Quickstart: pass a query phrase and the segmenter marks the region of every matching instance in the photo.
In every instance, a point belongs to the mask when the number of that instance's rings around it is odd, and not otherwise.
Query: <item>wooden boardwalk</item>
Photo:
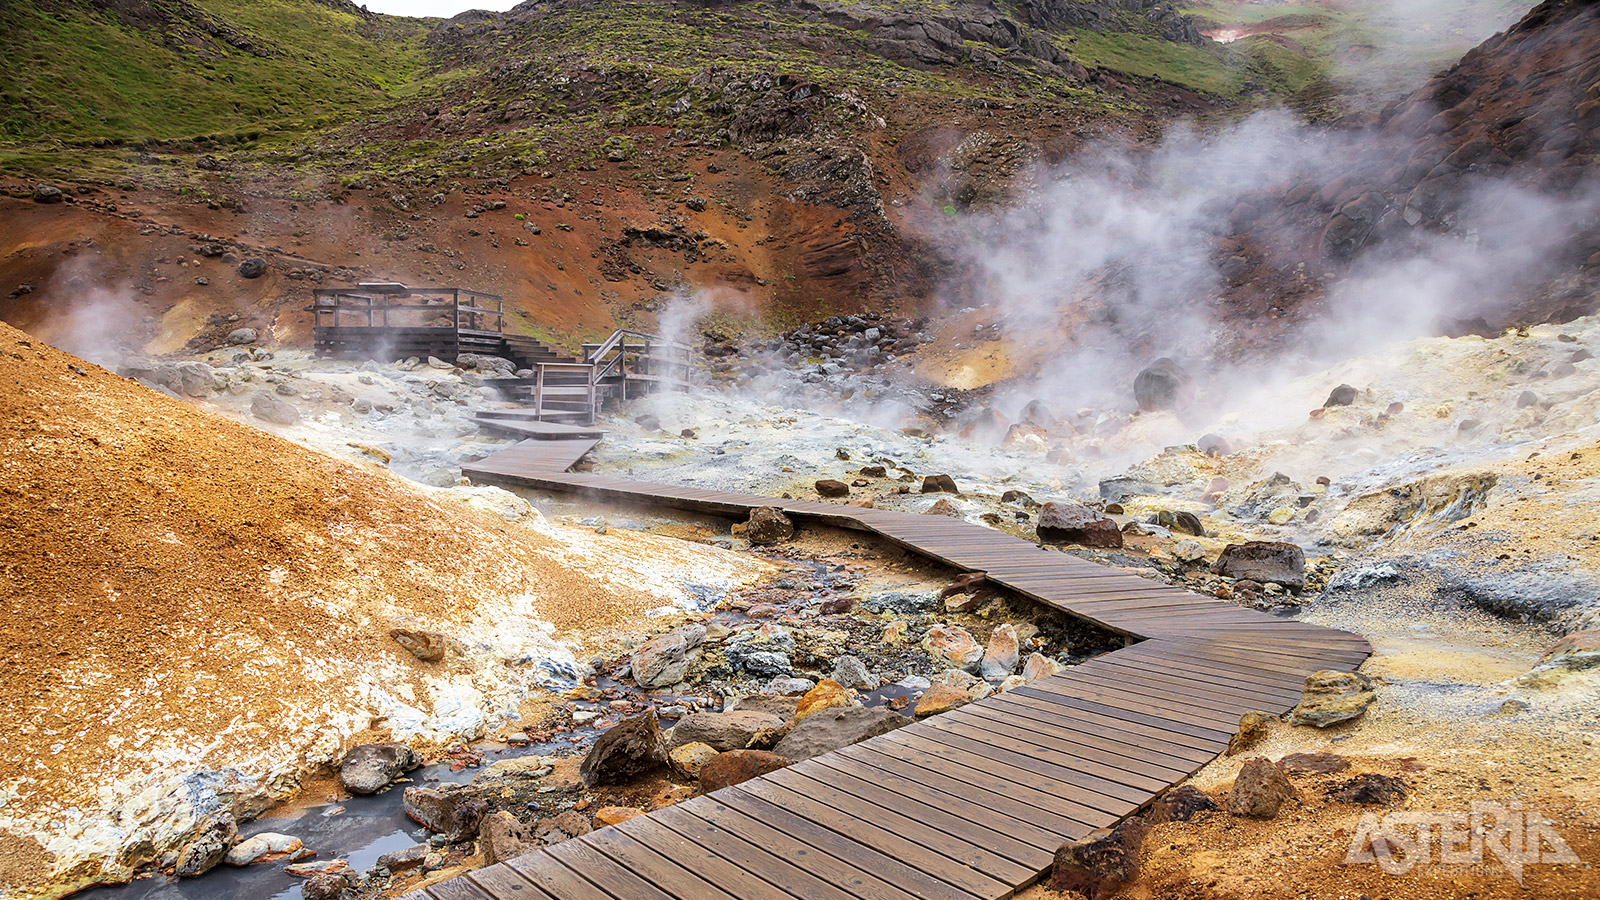
[[[466,468],[472,480],[742,517],[757,506],[776,506],[798,519],[867,531],[962,570],[986,572],[989,580],[1126,636],[1130,645],[1047,678],[753,780],[413,893],[407,899],[644,900],[1002,900],[1039,879],[1061,843],[1117,823],[1221,753],[1245,711],[1284,713],[1297,703],[1306,674],[1323,669],[1353,670],[1371,653],[1367,641],[1356,635],[1267,615],[1107,568],[957,519],[771,498],[565,472],[582,441],[530,440]]]

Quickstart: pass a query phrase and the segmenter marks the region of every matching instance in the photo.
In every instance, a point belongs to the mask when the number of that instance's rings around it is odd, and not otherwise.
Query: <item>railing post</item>
[[[536,366],[536,380],[534,394],[534,403],[535,419],[542,422],[543,414],[542,406],[544,382],[545,364],[541,362],[535,364]]]

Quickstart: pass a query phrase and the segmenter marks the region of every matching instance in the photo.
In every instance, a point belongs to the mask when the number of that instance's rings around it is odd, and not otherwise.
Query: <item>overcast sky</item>
[[[447,18],[470,9],[480,9],[502,11],[517,5],[522,0],[354,0],[359,5],[364,5],[373,12],[422,17],[426,16]]]

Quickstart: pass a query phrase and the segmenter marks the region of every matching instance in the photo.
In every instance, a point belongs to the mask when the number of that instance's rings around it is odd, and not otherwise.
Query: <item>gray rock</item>
[[[792,662],[787,654],[775,651],[755,650],[741,654],[736,667],[751,677],[764,678],[783,676],[793,673]]]
[[[64,192],[60,189],[51,185],[40,184],[35,187],[33,194],[34,203],[49,204],[61,203],[64,199]]]
[[[488,809],[486,801],[474,797],[463,785],[445,785],[438,788],[407,787],[403,796],[403,807],[406,814],[429,830],[440,835],[449,843],[457,843],[474,838]]]
[[[223,812],[210,817],[197,830],[196,835],[179,853],[174,873],[183,877],[198,876],[210,870],[222,861],[238,836],[237,824],[232,813]]]
[[[258,333],[254,328],[244,327],[232,330],[228,335],[227,342],[231,345],[245,345],[255,343],[258,339]]]
[[[861,689],[870,689],[877,686],[877,679],[872,676],[861,659],[853,656],[843,656],[836,659],[832,675],[833,680],[846,687]]]
[[[403,744],[391,742],[360,745],[352,748],[341,761],[339,773],[341,782],[346,789],[356,794],[372,794],[382,789],[402,774],[422,764],[420,758]]]
[[[802,695],[815,687],[815,683],[810,678],[787,676],[781,676],[771,680],[765,687],[765,693],[789,696],[795,696]]]
[[[882,614],[886,613],[904,615],[933,611],[940,608],[940,599],[936,593],[915,593],[894,591],[871,595],[862,599],[860,605],[873,613]]]
[[[259,391],[252,395],[251,412],[254,417],[275,424],[286,426],[298,424],[300,420],[300,414],[296,407],[271,393],[264,391]]]
[[[343,873],[323,873],[312,876],[302,884],[301,893],[303,900],[342,900],[351,886],[350,879]]]
[[[1359,395],[1359,391],[1354,387],[1348,384],[1341,384],[1332,390],[1322,406],[1327,407],[1338,407],[1351,405]]]
[[[1115,522],[1097,511],[1078,503],[1064,501],[1045,503],[1039,513],[1036,528],[1039,539],[1046,543],[1067,543],[1090,547],[1113,549],[1123,547],[1122,533]]]
[[[1212,569],[1216,574],[1259,582],[1273,582],[1295,591],[1303,589],[1305,580],[1305,554],[1298,546],[1284,542],[1252,541],[1241,544],[1229,544],[1223,549]]]
[[[630,663],[634,679],[642,687],[649,689],[670,686],[683,680],[691,666],[699,659],[706,632],[704,625],[686,624],[646,641],[635,650]]]
[[[856,707],[836,707],[813,713],[792,729],[774,748],[774,752],[789,759],[800,760],[838,749],[888,732],[908,724],[912,720],[882,708]]]
[[[208,397],[213,393],[226,387],[226,378],[209,365],[199,362],[186,362],[176,365],[177,384],[173,385],[188,397],[201,398]]]
[[[260,257],[250,257],[240,263],[237,270],[241,277],[248,279],[258,278],[267,271],[267,261]]]
[[[429,845],[425,843],[419,843],[407,848],[383,854],[378,859],[375,865],[393,872],[403,872],[421,866],[429,850]]]
[[[726,712],[695,712],[681,719],[671,732],[670,746],[675,747],[693,743],[704,743],[719,751],[768,748],[781,735],[787,720],[769,712],[752,709],[740,709]]]
[[[262,832],[237,843],[226,853],[224,860],[228,865],[241,866],[277,859],[300,850],[303,846],[302,842],[293,836],[270,832]]]
[[[1145,411],[1176,410],[1186,407],[1193,399],[1193,379],[1180,365],[1170,358],[1162,357],[1138,373],[1133,384],[1135,399],[1140,409]]]

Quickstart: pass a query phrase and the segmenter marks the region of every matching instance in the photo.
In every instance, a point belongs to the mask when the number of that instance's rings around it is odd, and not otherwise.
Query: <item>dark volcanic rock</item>
[[[785,767],[791,763],[790,759],[777,753],[758,750],[733,750],[720,754],[702,767],[698,774],[698,780],[702,791],[708,793],[738,784]]]
[[[301,887],[301,900],[341,900],[351,886],[350,878],[342,873],[322,873],[310,877]]]
[[[268,264],[262,257],[251,257],[242,261],[238,266],[238,272],[242,278],[253,279],[265,274]]]
[[[1069,502],[1049,502],[1041,508],[1037,523],[1037,533],[1041,541],[1048,543],[1068,543],[1097,548],[1119,548],[1123,546],[1122,534],[1113,520],[1094,510],[1080,504]]]
[[[1334,801],[1367,805],[1379,805],[1399,802],[1405,799],[1409,787],[1401,778],[1375,773],[1362,773],[1330,791],[1330,796]]]
[[[1163,356],[1138,373],[1134,381],[1134,395],[1140,409],[1147,412],[1161,410],[1177,410],[1188,406],[1193,398],[1193,381],[1188,372],[1172,359]]]
[[[1289,774],[1330,774],[1348,769],[1350,764],[1345,758],[1337,754],[1325,752],[1304,752],[1286,755],[1279,760],[1280,767]]]
[[[1333,389],[1323,405],[1325,407],[1349,406],[1354,402],[1359,393],[1356,388],[1348,384],[1342,384]]]
[[[186,877],[198,876],[212,869],[221,861],[238,836],[237,824],[232,814],[222,813],[211,818],[199,828],[196,835],[179,853],[175,868],[175,875]]]
[[[1297,592],[1304,587],[1305,556],[1297,545],[1282,542],[1252,541],[1241,544],[1229,544],[1220,554],[1214,568],[1216,574],[1260,582],[1274,582]]]
[[[829,479],[815,481],[815,488],[820,496],[833,498],[849,496],[850,491],[849,485],[841,481]]]
[[[421,760],[404,744],[389,742],[359,745],[351,749],[340,763],[339,776],[344,788],[356,794],[372,794],[382,789],[401,774],[414,768],[421,764]]]
[[[1217,804],[1209,796],[1189,785],[1181,785],[1166,792],[1152,805],[1150,817],[1153,822],[1190,821],[1197,813],[1218,809]]]
[[[1050,887],[1057,892],[1078,892],[1092,900],[1101,900],[1114,894],[1124,885],[1133,880],[1137,870],[1140,848],[1149,827],[1140,816],[1132,816],[1110,830],[1098,829],[1083,840],[1064,843],[1057,851],[1051,873]]]
[[[759,507],[752,510],[748,520],[746,533],[750,541],[755,544],[769,545],[788,540],[793,537],[795,528],[792,521],[777,507]]]
[[[58,187],[42,184],[35,187],[33,194],[34,203],[51,204],[63,202],[64,194]]]
[[[942,492],[960,494],[959,489],[951,476],[944,474],[926,475],[921,489],[922,493],[933,493]]]
[[[624,781],[666,765],[669,759],[655,710],[653,708],[640,715],[625,719],[600,735],[580,766],[580,776],[587,787]]]

